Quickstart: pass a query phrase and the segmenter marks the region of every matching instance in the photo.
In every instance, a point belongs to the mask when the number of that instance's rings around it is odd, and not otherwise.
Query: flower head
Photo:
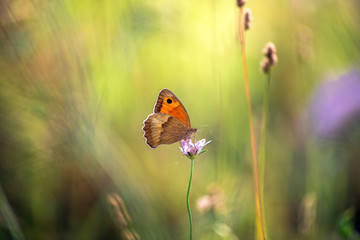
[[[194,144],[191,139],[189,139],[185,141],[183,140],[181,141],[181,145],[180,149],[183,155],[185,155],[190,159],[194,159],[201,154],[205,152],[206,151],[202,150],[204,146],[205,146],[212,141],[205,142],[207,141],[204,139],[198,141]]]

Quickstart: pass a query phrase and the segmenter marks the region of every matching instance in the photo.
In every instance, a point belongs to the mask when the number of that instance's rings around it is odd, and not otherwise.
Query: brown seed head
[[[253,17],[251,10],[248,8],[247,7],[244,11],[244,26],[245,30],[246,30],[250,29],[252,25]]]
[[[268,73],[269,72],[271,67],[277,64],[278,60],[276,53],[276,49],[275,45],[271,42],[268,42],[263,50],[263,53],[265,57],[262,61],[261,64],[261,68],[264,73]]]
[[[260,65],[261,69],[264,73],[268,73],[270,69],[271,66],[268,58],[264,58],[261,62]]]
[[[244,6],[247,0],[237,0],[237,4],[239,8],[240,7]]]
[[[272,54],[276,54],[276,48],[274,44],[275,43],[269,42],[265,45],[265,48],[263,50],[264,55],[269,58],[270,58]]]
[[[270,58],[271,61],[273,65],[276,65],[278,62],[278,58],[276,54],[274,54],[273,53],[272,58]]]

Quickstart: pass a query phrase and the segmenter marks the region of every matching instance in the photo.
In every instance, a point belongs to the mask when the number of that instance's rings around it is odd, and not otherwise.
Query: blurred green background
[[[191,118],[192,126],[198,128],[197,139],[205,138],[213,141],[205,148],[209,151],[196,159],[191,196],[194,226],[194,239],[255,239],[255,213],[248,120],[239,41],[239,11],[235,1],[205,0],[172,1],[168,0],[48,1],[0,0],[0,239],[188,239],[189,226],[185,200],[190,167],[189,159],[180,155],[178,144],[160,146],[153,151],[145,143],[142,130],[143,120],[151,113],[158,93],[163,88],[168,88],[182,100]],[[264,194],[264,208],[269,239],[357,239],[356,226],[360,226],[360,200],[358,174],[360,165],[358,117],[353,116],[337,136],[319,138],[309,122],[309,110],[319,85],[360,68],[360,5],[358,1],[312,0],[277,0],[273,1],[250,1],[245,5],[252,10],[254,17],[253,26],[246,34],[248,68],[257,141],[259,137],[262,102],[267,78],[259,68],[264,44],[270,40],[276,44],[279,63],[272,71],[268,120],[267,147]]]

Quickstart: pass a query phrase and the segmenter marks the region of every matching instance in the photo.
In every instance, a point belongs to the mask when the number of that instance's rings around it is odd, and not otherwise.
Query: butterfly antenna
[[[202,125],[197,128],[197,132],[211,132],[213,131],[208,128],[210,126],[208,125]]]
[[[209,125],[201,125],[197,128],[209,127]]]

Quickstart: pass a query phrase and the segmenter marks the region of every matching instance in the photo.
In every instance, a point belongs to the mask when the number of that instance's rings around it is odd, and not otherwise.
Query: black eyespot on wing
[[[168,105],[169,104],[173,103],[172,102],[172,101],[169,97],[167,100]]]

